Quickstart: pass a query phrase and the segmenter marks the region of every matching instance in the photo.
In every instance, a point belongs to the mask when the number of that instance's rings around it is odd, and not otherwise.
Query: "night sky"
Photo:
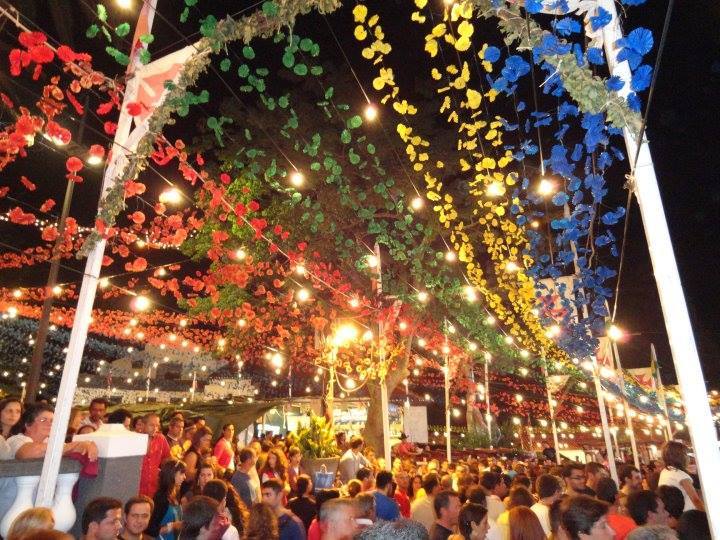
[[[691,10],[684,1],[675,6],[654,99],[649,116],[648,133],[669,225],[706,376],[709,386],[720,386],[720,309],[720,281],[715,273],[720,252],[718,245],[720,209],[720,128],[717,123],[720,118],[720,4],[713,0],[694,0]],[[620,347],[624,367],[648,366],[650,342],[656,344],[665,382],[675,383],[675,375],[639,212],[635,203],[632,209],[625,264],[622,276],[617,323],[631,334]],[[94,54],[96,67],[111,73],[118,72],[117,66],[99,50],[100,40],[88,40],[82,37],[93,16],[94,2],[65,0],[16,0],[11,3],[57,41]],[[667,6],[666,0],[648,0],[644,6],[628,9],[628,29],[643,25],[654,32],[656,53]],[[78,187],[71,214],[85,224],[91,224],[99,183],[99,173],[85,175],[87,181]],[[23,173],[23,166],[40,175],[47,174],[48,163],[62,170],[65,157],[45,147],[32,160],[7,169],[0,177],[1,185]],[[49,196],[61,202],[63,187],[49,182],[38,182],[38,191],[23,198],[38,205]],[[3,73],[7,73],[7,52],[14,43],[15,30],[5,21],[0,32],[0,50]],[[252,2],[207,2],[201,0],[199,9],[220,14],[238,11]],[[159,17],[155,30],[158,48],[180,40],[176,32]],[[323,55],[338,53],[332,48],[328,31],[314,19],[306,25],[316,28],[313,37],[322,44]],[[0,242],[23,248],[26,240],[16,236],[17,228],[0,225]],[[609,179],[612,187],[608,204],[624,205],[626,193],[622,188],[623,178]],[[160,12],[177,25],[179,1],[158,0]],[[46,266],[24,273],[23,285],[40,285],[44,282]],[[0,89],[14,96],[23,96],[23,90],[4,75],[0,80]],[[17,272],[4,270],[0,275],[0,286],[17,285]],[[361,66],[358,48],[352,39],[346,39],[346,47],[357,66]],[[331,16],[329,20],[340,28],[347,26],[350,16],[347,12]],[[106,2],[114,22],[134,20]],[[401,11],[411,0],[382,0]],[[63,271],[60,279],[77,279],[71,272]],[[94,139],[90,123],[86,138]],[[6,200],[0,207],[4,211],[11,207]],[[398,46],[399,34],[390,39]],[[620,236],[623,230],[619,225],[615,232]],[[26,239],[32,246],[38,239]],[[406,17],[401,19],[402,24],[410,24]],[[33,87],[23,78],[22,85]],[[182,28],[195,28],[189,23]]]

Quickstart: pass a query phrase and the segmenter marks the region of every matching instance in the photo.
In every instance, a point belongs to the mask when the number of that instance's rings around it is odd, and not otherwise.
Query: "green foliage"
[[[490,448],[494,443],[486,430],[469,430],[465,428],[453,428],[453,433],[459,436],[453,440],[453,446],[461,450],[470,450],[482,448]]]
[[[115,32],[118,37],[124,37],[128,35],[130,31],[130,27],[129,23],[126,22],[121,24],[115,28]]]
[[[314,459],[340,456],[340,452],[336,444],[335,439],[334,428],[332,424],[327,422],[325,417],[310,413],[309,422],[308,426],[301,428],[298,432],[298,440],[297,444],[301,451],[304,457]]]

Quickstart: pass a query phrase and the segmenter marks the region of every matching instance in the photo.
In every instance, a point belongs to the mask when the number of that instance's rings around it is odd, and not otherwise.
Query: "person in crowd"
[[[279,540],[278,518],[269,505],[260,502],[255,504],[250,508],[247,533],[244,540]]]
[[[618,475],[621,485],[620,489],[621,503],[624,507],[625,503],[624,499],[631,494],[642,490],[642,476],[639,470],[632,465],[626,464],[618,469]]]
[[[44,530],[53,529],[55,525],[54,515],[50,508],[40,507],[35,507],[23,511],[14,519],[10,527],[6,540],[19,540],[22,538],[28,538],[32,534],[39,530]]]
[[[555,448],[551,446],[548,442],[542,442],[542,454],[546,461],[552,463],[556,463],[556,456],[557,456]]]
[[[608,505],[605,503],[585,495],[570,496],[562,506],[560,519],[563,531],[567,536],[569,540],[613,540],[615,533],[607,521]]]
[[[408,496],[410,500],[411,504],[417,499],[424,497],[424,491],[422,487],[422,478],[423,478],[421,474],[416,474],[412,477],[408,491]],[[423,494],[422,496],[418,496],[421,491]]]
[[[423,478],[423,488],[426,494],[424,498],[416,499],[411,506],[411,519],[421,522],[429,533],[431,528],[435,521],[436,517],[434,507],[434,498],[441,490],[438,475],[435,473],[427,473]]]
[[[651,460],[648,464],[648,471],[646,479],[648,489],[652,491],[656,491],[658,487],[659,479],[661,472],[665,465],[661,461],[655,460]]]
[[[510,518],[509,511],[515,507],[522,506],[529,508],[536,502],[529,490],[523,486],[515,486],[510,492],[504,503],[506,510],[500,514],[495,522],[491,525],[487,536],[488,540],[502,540],[508,537],[509,533]]]
[[[352,540],[358,530],[358,525],[355,518],[355,507],[352,499],[345,499],[335,498],[324,503],[319,511],[319,527],[322,540]]]
[[[284,455],[277,448],[272,448],[268,453],[264,465],[259,471],[261,483],[271,479],[278,479],[283,485],[287,482],[287,478]]]
[[[393,474],[389,471],[380,471],[377,475],[375,482],[375,489],[373,493],[376,503],[376,518],[390,521],[398,519],[400,516],[399,506],[393,497],[393,491],[394,487],[393,480]]]
[[[153,499],[154,506],[149,525],[147,530],[150,536],[155,537],[162,535],[164,540],[174,540],[180,528],[182,519],[182,510],[179,500],[179,495],[181,487],[186,478],[186,468],[184,462],[170,459],[163,463],[160,469],[158,487]]]
[[[187,478],[186,483],[191,486],[196,479],[198,472],[198,467],[206,457],[210,457],[212,441],[212,431],[207,427],[201,426],[197,428],[192,437],[192,442],[190,447],[185,453],[183,460],[187,468]]]
[[[316,501],[312,496],[313,486],[311,478],[307,475],[301,473],[296,479],[296,490],[297,496],[292,499],[288,502],[288,508],[296,515],[300,518],[304,525],[307,532],[312,521],[317,515]]]
[[[373,489],[375,481],[374,472],[369,468],[363,467],[357,471],[356,478],[361,484],[361,492],[369,491]]]
[[[498,473],[488,471],[483,474],[480,480],[480,485],[485,491],[486,496],[485,504],[488,511],[488,519],[492,521],[496,521],[500,514],[506,510],[503,500],[507,493],[507,487]]]
[[[122,527],[122,511],[123,507],[122,502],[116,499],[107,497],[100,497],[89,502],[84,509],[81,520],[81,528],[83,536],[85,540],[117,540]]]
[[[356,507],[356,519],[361,529],[371,526],[377,520],[376,505],[376,500],[372,492],[362,492],[354,499]]]
[[[235,463],[234,459],[235,455],[234,447],[235,427],[232,423],[223,424],[221,435],[214,446],[213,451],[213,455],[216,459],[219,468],[218,475],[222,477],[230,478],[234,472],[235,468]]]
[[[674,530],[667,526],[659,525],[645,525],[635,529],[626,536],[627,540],[677,540],[677,534]]]
[[[295,496],[298,492],[296,483],[298,477],[302,472],[301,462],[302,458],[302,453],[299,447],[293,445],[289,447],[287,454],[288,458],[287,477],[287,481],[290,488],[290,493]]]
[[[394,479],[396,484],[393,497],[399,508],[401,516],[405,518],[410,518],[411,507],[408,493],[410,481],[410,477],[407,472],[401,469],[396,473],[394,475]]]
[[[259,472],[264,467],[268,454],[272,447],[272,445],[267,441],[263,440],[261,441],[254,441],[251,444],[256,453],[257,459],[256,464],[256,468]]]
[[[674,486],[666,485],[658,487],[656,491],[657,495],[662,501],[669,515],[668,520],[668,526],[674,529],[677,529],[680,517],[684,510],[684,505],[685,503],[683,493],[680,489]]]
[[[88,434],[95,432],[97,430],[91,425],[82,425],[77,432],[77,435],[81,435]]]
[[[251,479],[250,472],[255,469],[255,464],[256,458],[255,453],[252,448],[247,447],[242,449],[239,453],[237,462],[238,462],[237,468],[231,479],[231,483],[238,493],[241,499],[247,508],[251,508],[255,502],[259,500],[257,491],[252,484]]]
[[[343,455],[340,460],[338,470],[340,474],[340,479],[344,484],[353,478],[356,478],[358,471],[362,468],[371,468],[370,461],[364,456],[362,452],[364,441],[361,437],[353,437],[350,442],[350,447]]]
[[[663,447],[662,454],[662,459],[665,465],[660,474],[658,484],[659,486],[666,485],[674,486],[682,490],[685,502],[684,511],[695,509],[700,510],[704,510],[704,504],[693,484],[693,480],[687,472],[687,450],[683,442],[677,441],[667,441]]]
[[[230,524],[222,535],[221,540],[239,540],[244,533],[246,526],[246,518],[243,512],[244,506],[239,500],[235,492],[234,496],[227,497],[230,493],[229,486],[224,480],[216,479],[212,479],[206,483],[203,489],[202,495],[210,498],[218,502],[218,512],[224,515]],[[234,512],[230,509],[234,505]],[[228,505],[228,500],[233,501]]]
[[[648,490],[641,490],[632,493],[627,496],[626,503],[627,510],[632,518],[638,526],[647,525],[660,525],[667,526],[669,515],[661,498],[653,492]]]
[[[83,420],[87,414],[87,412],[82,410],[80,407],[72,407],[71,409],[65,441],[67,442],[71,442],[75,434],[77,434]]]
[[[322,489],[317,491],[315,495],[317,516],[312,522],[307,531],[307,540],[321,540],[321,529],[319,521],[320,510],[326,502],[341,497],[339,489]],[[374,499],[371,495],[368,499],[371,499],[374,505]],[[353,502],[357,506],[357,502],[356,498]],[[355,513],[356,517],[358,516],[358,512]]]
[[[263,481],[261,492],[263,501],[269,505],[277,515],[280,535],[280,540],[305,540],[305,529],[302,521],[290,511],[284,507],[283,501],[285,496],[284,485],[279,479],[273,478]]]
[[[144,416],[134,416],[131,422],[130,429],[132,431],[143,434],[145,433],[145,420]]]
[[[551,533],[548,538],[551,540],[569,540],[569,536],[563,528],[561,524],[561,519],[562,511],[567,507],[568,501],[571,498],[567,495],[563,494],[560,499],[557,500],[551,505],[549,514]]]
[[[215,500],[205,496],[196,496],[184,506],[183,515],[183,519],[180,525],[179,534],[179,538],[183,539],[202,540],[215,540],[222,537],[222,531],[217,522],[220,515],[218,510],[219,504]],[[168,538],[165,534],[162,539]]]
[[[710,532],[709,524],[706,513],[702,511],[691,509],[682,514],[678,522],[677,532],[680,540],[711,540],[712,536]]]
[[[398,457],[403,458],[414,458],[422,454],[422,449],[418,449],[409,439],[408,435],[401,433],[400,438],[400,442],[395,448],[395,453]]]
[[[565,484],[565,493],[572,496],[575,495],[585,495],[592,496],[595,494],[588,492],[585,482],[586,482],[585,467],[581,464],[576,462],[572,462],[565,465],[562,469],[561,474],[563,481]]]
[[[11,436],[11,432],[15,425],[18,424],[22,414],[22,403],[19,398],[10,396],[5,398],[0,401],[0,437],[6,441]]]
[[[537,516],[528,506],[515,506],[509,512],[509,516],[508,520],[509,526],[509,534],[507,538],[511,540],[546,540],[547,537]]]
[[[607,477],[600,479],[596,485],[596,497],[609,505],[607,520],[615,532],[615,540],[624,540],[629,533],[637,527],[635,521],[629,517],[621,513],[618,501],[618,489],[616,483],[612,478]]]
[[[42,402],[28,405],[22,414],[21,418],[12,428],[13,435],[6,440],[7,445],[0,449],[0,459],[35,459],[44,457],[47,449],[47,441],[49,437],[54,416],[54,409],[49,405]],[[63,455],[74,453],[85,455],[91,461],[97,460],[97,448],[94,442],[86,441],[72,441],[64,444]]]
[[[182,460],[185,452],[184,439],[184,420],[182,416],[174,416],[170,418],[165,436],[170,450],[170,456],[174,459]]]
[[[91,400],[89,408],[89,414],[81,423],[81,427],[85,425],[90,425],[97,431],[105,421],[105,417],[107,412],[108,402],[105,398],[99,397]]]
[[[418,522],[412,520],[402,519],[394,521],[379,521],[361,532],[356,536],[356,540],[386,540],[390,539],[397,540],[428,540],[429,536],[427,530]],[[344,540],[351,537],[342,536],[341,539]]]
[[[585,464],[586,486],[586,494],[590,496],[595,496],[596,488],[598,481],[602,478],[606,478],[610,476],[607,468],[603,464],[592,461]]]
[[[123,525],[123,530],[119,538],[123,540],[145,540],[151,538],[144,534],[149,525],[154,506],[153,500],[145,496],[140,495],[129,499],[125,503],[123,511],[124,516]]]
[[[535,485],[535,490],[539,501],[529,507],[537,515],[545,535],[549,536],[551,532],[550,515],[550,508],[555,501],[560,499],[562,495],[562,485],[557,477],[549,474],[544,474],[537,477]]]
[[[107,415],[107,424],[122,424],[129,431],[132,419],[132,414],[129,410],[122,408],[118,408]]]
[[[456,492],[449,490],[441,490],[434,498],[433,503],[436,519],[429,532],[430,536],[430,540],[447,540],[454,531],[458,523],[460,508],[459,496]]]
[[[460,509],[458,516],[458,534],[454,534],[449,537],[449,540],[485,540],[489,527],[487,515],[487,510],[483,505],[469,502],[465,502]]]
[[[148,450],[143,459],[141,470],[140,485],[139,494],[153,497],[157,491],[158,481],[158,474],[161,464],[170,457],[170,449],[167,441],[160,430],[160,419],[158,414],[152,412],[145,415],[143,423],[145,427],[145,432],[148,436]]]
[[[353,479],[349,481],[345,487],[348,497],[354,498],[362,492],[362,484],[358,479]]]
[[[186,504],[192,497],[203,494],[203,490],[208,481],[215,479],[215,468],[212,462],[205,459],[198,467],[198,472],[195,483],[188,489],[187,483],[181,487],[181,504]]]

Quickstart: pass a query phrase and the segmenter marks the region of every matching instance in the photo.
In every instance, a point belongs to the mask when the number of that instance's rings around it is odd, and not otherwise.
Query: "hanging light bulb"
[[[303,186],[305,182],[305,178],[304,174],[296,170],[290,174],[289,178],[290,182],[294,187],[298,188]]]
[[[423,208],[424,206],[424,200],[421,196],[417,196],[412,199],[411,203],[411,207],[412,209],[417,211]]]
[[[142,295],[135,296],[132,306],[135,311],[146,311],[151,306],[151,302],[146,296]]]
[[[62,294],[63,290],[61,286],[59,285],[55,285],[52,290],[52,293],[56,296],[58,296]]]
[[[300,264],[298,264],[295,268],[295,273],[300,276],[305,276],[307,271],[304,265]]]
[[[516,272],[520,270],[520,268],[516,262],[512,261],[508,261],[505,265],[505,270],[508,272]]]
[[[378,266],[378,258],[374,255],[368,255],[366,259],[366,263],[369,268],[374,268]]]
[[[537,189],[538,194],[544,197],[552,194],[555,190],[555,184],[551,181],[545,178],[542,178],[539,183]]]
[[[478,347],[477,343],[473,342],[470,342],[468,346],[469,350],[475,352],[473,351],[477,351]]]
[[[468,285],[464,287],[465,294],[466,298],[469,302],[473,302],[477,301],[478,298],[476,290],[474,287]]]
[[[447,250],[445,254],[445,260],[450,263],[452,263],[456,261],[457,260],[457,256],[455,252],[451,250]]]
[[[183,197],[181,192],[178,188],[174,187],[170,187],[162,192],[159,197],[159,201],[164,204],[179,204],[182,200]]]
[[[116,0],[116,3],[120,8],[125,9],[130,9],[132,6],[132,0]]]
[[[272,356],[271,358],[271,362],[272,366],[279,369],[283,366],[284,361],[283,357],[279,352],[275,352]]]
[[[377,118],[378,114],[378,111],[376,107],[371,103],[370,103],[365,107],[364,112],[365,119],[369,121],[373,121]]]
[[[496,319],[491,315],[489,315],[485,320],[485,322],[486,324],[491,326],[495,324],[496,323]]]
[[[624,333],[619,327],[612,323],[607,330],[607,337],[613,341],[618,341],[622,339],[624,335]]]
[[[296,295],[296,299],[300,302],[305,302],[309,300],[311,295],[309,291],[306,288],[302,288],[297,291]]]
[[[429,300],[429,296],[427,292],[423,291],[419,291],[417,294],[417,298],[419,302],[424,303],[425,303]]]
[[[489,197],[497,197],[502,196],[505,192],[505,188],[500,182],[494,181],[487,186],[486,191],[486,195]]]
[[[235,258],[241,261],[245,259],[247,255],[246,251],[242,248],[240,248],[235,251]]]
[[[352,297],[349,301],[348,303],[351,308],[355,309],[359,307],[360,303],[359,299],[356,297]]]

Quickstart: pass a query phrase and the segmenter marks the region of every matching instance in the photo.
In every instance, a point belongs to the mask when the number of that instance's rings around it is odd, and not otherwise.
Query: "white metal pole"
[[[619,375],[622,395],[624,412],[633,455],[634,464],[637,469],[640,470],[640,462],[633,423],[627,398],[624,374],[616,341],[611,340],[612,349],[616,365],[616,369]]]
[[[656,394],[658,398],[665,417],[665,425],[663,430],[666,440],[672,440],[673,434],[671,422],[667,406],[667,403],[661,376],[660,369],[657,358],[655,348],[652,342],[650,346],[651,350],[651,366],[654,364],[657,375],[655,382],[656,390]]]
[[[488,437],[491,448],[492,446],[492,417],[490,409],[490,397],[489,374],[489,357],[486,353],[484,366],[485,392],[486,416],[486,424],[488,432]]]
[[[36,506],[45,507],[52,507],[64,444],[88,330],[106,243],[105,239],[100,239],[88,255],[72,327],[66,358],[56,402],[55,413],[36,496]],[[135,100],[138,84],[136,77],[131,77],[126,86],[115,135],[110,160],[104,172],[101,195],[113,187],[119,173],[127,162],[127,155],[135,150],[141,132],[137,131],[130,137],[133,119],[127,112],[126,105]],[[147,21],[147,33],[152,26],[157,0],[146,0],[138,21]],[[132,74],[140,64],[138,55],[133,53],[127,74]]]
[[[385,470],[392,470],[392,464],[390,438],[389,409],[389,399],[386,376],[382,376],[380,382],[382,422],[383,453],[385,461]],[[378,329],[379,359],[384,373],[386,369],[385,340],[385,331],[383,317],[381,314],[378,324]],[[383,293],[382,272],[382,264],[380,248],[377,241],[374,246],[374,252],[377,263],[376,295],[380,302]]]
[[[445,352],[444,379],[445,414],[446,447],[447,459],[448,463],[452,462],[451,447],[451,417],[450,394],[449,367],[449,354]]]
[[[546,382],[546,387],[549,410],[553,440],[555,450],[556,462],[559,466],[561,462],[559,442],[557,430],[557,426],[555,416],[555,409],[553,402],[552,394],[549,383],[547,365],[547,361],[543,350],[542,354],[543,366],[543,372]]]
[[[615,460],[615,454],[608,425],[607,412],[605,406],[604,391],[601,385],[598,370],[597,358],[593,355],[592,362],[593,378],[598,404],[603,434],[607,454],[608,466],[611,476],[615,482],[619,485],[619,480]]]
[[[647,141],[642,141],[637,163],[630,163],[634,168],[634,190],[642,217],[650,256],[652,262],[677,377],[686,412],[686,420],[694,450],[708,518],[713,537],[720,538],[720,483],[716,481],[720,476],[720,453],[711,411],[707,398],[707,390],[687,308],[652,159]],[[597,4],[607,10],[613,18],[612,22],[603,29],[604,45],[609,67],[612,75],[620,77],[625,83],[625,92],[629,91],[631,72],[626,60],[620,63],[617,59],[618,49],[615,43],[624,36],[613,0],[599,0]],[[639,144],[630,130],[623,129],[629,159],[633,160]]]

